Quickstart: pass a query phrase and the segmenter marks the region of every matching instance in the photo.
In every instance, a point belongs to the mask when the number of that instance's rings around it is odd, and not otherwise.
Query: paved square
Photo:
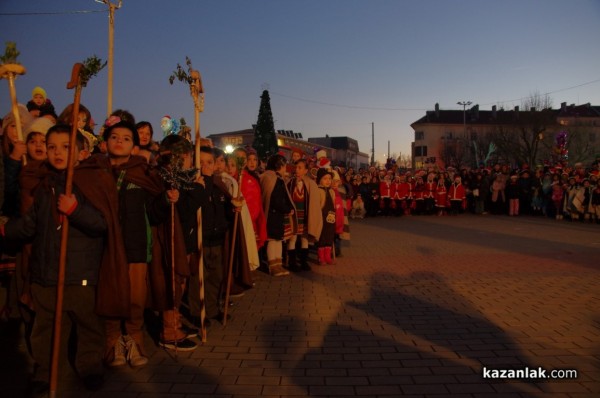
[[[90,394],[74,383],[66,396],[89,397],[295,397],[318,396],[347,397],[550,397],[600,397],[600,226],[537,218],[481,217],[466,215],[455,217],[417,217],[365,219],[351,223],[352,241],[343,247],[343,254],[333,266],[313,266],[313,271],[277,278],[256,272],[256,287],[237,300],[231,311],[233,318],[225,328],[213,323],[207,344],[190,353],[171,354],[148,344],[153,350],[150,365],[142,369],[109,370],[104,390]],[[543,379],[497,380],[482,378],[484,369],[576,369],[578,378],[569,380]]]

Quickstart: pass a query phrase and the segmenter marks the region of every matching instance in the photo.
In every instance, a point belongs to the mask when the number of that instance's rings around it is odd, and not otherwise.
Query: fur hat
[[[41,87],[37,86],[32,90],[32,98],[36,96],[36,95],[40,95],[42,96],[44,101],[46,101],[47,97],[46,91]]]
[[[26,127],[24,131],[25,139],[31,132],[40,133],[46,135],[48,131],[54,124],[48,118],[40,117],[35,119],[30,123]]]
[[[325,168],[319,168],[317,172],[316,179],[317,184],[319,184],[321,180],[325,175],[329,175],[333,177],[333,175],[330,171]]]

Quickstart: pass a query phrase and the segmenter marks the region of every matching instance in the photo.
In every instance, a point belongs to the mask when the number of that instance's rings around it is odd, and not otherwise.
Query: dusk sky
[[[392,154],[409,153],[414,134],[410,125],[439,103],[441,109],[461,109],[457,101],[471,101],[485,111],[495,105],[511,109],[533,93],[548,94],[555,109],[561,102],[600,105],[600,0],[508,0],[504,1],[396,0],[203,0],[193,1],[123,0],[122,8],[116,11],[113,109],[122,108],[131,111],[138,121],[147,120],[155,126],[155,138],[162,139],[159,123],[162,116],[183,117],[193,127],[193,105],[187,86],[179,82],[169,86],[168,77],[188,55],[202,76],[205,93],[205,110],[201,115],[201,135],[205,135],[249,128],[256,123],[262,88],[268,86],[276,129],[300,131],[305,137],[348,136],[358,140],[361,152],[371,152],[371,121],[375,124],[375,158],[382,161],[390,140]],[[73,64],[95,54],[106,61],[108,48],[108,12],[66,13],[72,11],[103,11],[108,7],[93,0],[0,0],[1,46],[7,41],[15,41],[27,73],[16,80],[18,100],[26,104],[35,85],[43,86],[59,112],[73,100],[73,91],[65,89]],[[105,68],[83,91],[82,103],[90,109],[95,120],[101,125],[106,115],[107,72]],[[0,82],[0,114],[11,110],[8,83]]]

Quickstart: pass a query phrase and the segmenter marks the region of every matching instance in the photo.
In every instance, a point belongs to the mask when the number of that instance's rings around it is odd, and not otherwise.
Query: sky
[[[358,140],[360,151],[371,154],[373,122],[376,160],[383,161],[389,149],[394,156],[409,154],[414,132],[410,126],[438,103],[442,110],[462,109],[458,101],[471,101],[485,111],[495,105],[511,109],[532,94],[548,94],[555,109],[561,102],[600,105],[600,0],[411,0],[124,0],[115,15],[113,109],[128,109],[137,119],[152,122],[156,139],[161,139],[160,120],[164,115],[185,119],[192,127],[194,119],[193,103],[187,86],[179,82],[169,85],[168,77],[188,56],[201,74],[205,93],[205,108],[201,116],[201,136],[251,128],[256,122],[263,88],[269,89],[275,128],[303,133],[303,137],[348,136]],[[73,64],[94,55],[106,61],[108,54],[108,6],[91,0],[0,0],[0,40],[17,42],[19,60],[28,71],[16,81],[18,101],[26,104],[35,85],[43,87],[59,112],[73,100],[73,90],[66,90]],[[83,89],[82,103],[91,110],[93,118],[101,125],[107,113],[107,73],[106,68]],[[0,81],[0,114],[10,111],[9,85]],[[72,11],[97,11],[78,14]]]

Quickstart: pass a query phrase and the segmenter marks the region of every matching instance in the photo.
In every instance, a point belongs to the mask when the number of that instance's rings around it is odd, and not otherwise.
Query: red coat
[[[448,203],[447,202],[448,196],[446,188],[444,184],[443,180],[439,180],[436,186],[435,197],[435,202],[436,207],[440,207],[443,208],[447,207]]]
[[[455,201],[460,201],[463,207],[463,209],[466,205],[466,193],[464,185],[461,183],[455,184],[457,183],[452,183],[448,190],[448,200],[452,202]]]
[[[435,198],[436,189],[436,185],[437,185],[435,181],[431,181],[433,182],[426,182],[425,185],[424,198]]]
[[[383,198],[390,198],[391,196],[391,185],[390,181],[384,181],[386,180],[382,181],[381,180],[379,187],[380,192],[380,196]]]
[[[422,200],[424,199],[425,189],[425,184],[421,183],[416,183],[413,190],[413,199],[416,200]]]
[[[405,200],[410,194],[410,184],[406,182],[400,182],[397,184],[396,191],[396,198],[401,200]]]

